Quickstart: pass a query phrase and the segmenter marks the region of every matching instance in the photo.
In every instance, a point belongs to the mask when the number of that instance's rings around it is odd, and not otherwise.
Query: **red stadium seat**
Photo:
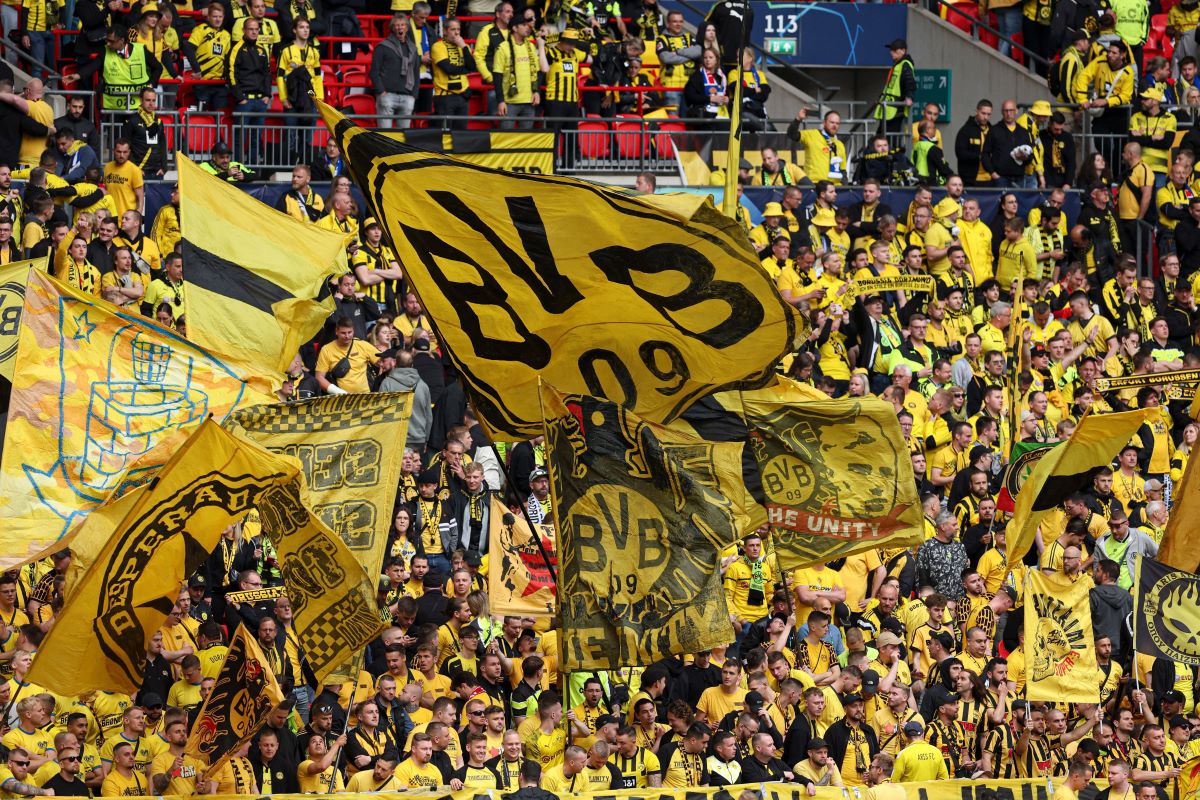
[[[578,139],[580,156],[585,159],[595,159],[606,158],[610,155],[611,147],[608,124],[602,121],[583,120],[578,125]]]
[[[219,122],[216,115],[192,113],[187,115],[185,120],[187,135],[187,148],[190,154],[207,156],[219,138]]]
[[[960,29],[967,33],[971,32],[973,25],[973,20],[977,20],[979,16],[977,3],[971,2],[956,2],[946,12],[948,22],[955,27]]]
[[[673,135],[683,136],[686,132],[686,125],[682,123],[665,122],[659,124],[652,140],[654,151],[659,158],[669,158],[674,156],[675,150]]]
[[[342,107],[351,117],[373,117],[376,113],[376,100],[373,95],[365,94],[357,94],[344,97]],[[356,121],[374,126],[375,120],[371,120],[360,119]]]
[[[614,131],[613,138],[616,144],[618,155],[623,158],[641,158],[648,149],[649,135],[644,132],[643,124],[639,121],[618,121],[614,125]]]

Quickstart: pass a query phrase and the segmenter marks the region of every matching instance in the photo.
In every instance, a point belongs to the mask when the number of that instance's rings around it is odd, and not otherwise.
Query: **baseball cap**
[[[474,551],[468,551],[465,555],[464,561],[469,566],[479,567],[482,563],[480,554]]]
[[[312,714],[324,715],[333,713],[333,706],[328,704],[323,704],[312,709]]]
[[[198,572],[191,576],[188,582],[189,587],[202,587],[206,585],[206,576]]]
[[[422,337],[414,337],[412,345],[412,349],[415,351],[430,351],[430,344],[428,338]]]
[[[809,742],[806,749],[811,752],[811,751],[819,749],[827,749],[828,745],[824,739],[819,737],[813,737]]]
[[[163,698],[156,693],[150,692],[139,697],[139,705],[144,708],[163,707],[164,703]]]
[[[884,631],[879,634],[876,640],[876,646],[880,648],[888,646],[900,646],[901,642],[900,637],[895,634],[888,631]]]
[[[440,481],[440,477],[437,470],[432,468],[424,469],[418,476],[417,481],[418,484],[428,484],[437,485]]]
[[[1162,695],[1162,702],[1182,703],[1185,702],[1185,698],[1181,691],[1175,690],[1169,690]]]
[[[880,678],[878,674],[875,670],[868,669],[863,672],[862,677],[862,687],[864,691],[868,691],[874,693],[878,687]]]
[[[1015,604],[1018,600],[1018,594],[1016,590],[1013,586],[1007,585],[1003,585],[1001,588],[1002,591],[1007,594]]]
[[[743,158],[739,160],[739,170],[752,170],[753,166],[749,160]]]
[[[1179,727],[1185,727],[1190,729],[1191,725],[1186,718],[1181,715],[1176,715],[1170,720],[1169,729],[1173,729]]]
[[[924,729],[922,723],[916,720],[911,720],[903,725],[903,733],[908,736],[918,736],[922,734]]]
[[[1157,479],[1150,479],[1145,482],[1144,487],[1144,491],[1161,491],[1164,489],[1162,482]]]
[[[217,141],[212,147],[210,151],[211,155],[232,155],[232,151],[226,143],[222,141]]]
[[[860,693],[851,693],[842,699],[842,705],[845,706],[857,703],[863,703],[864,699]]]
[[[764,703],[764,698],[759,692],[752,690],[745,695],[745,704],[747,709],[753,712],[759,711],[762,707]]]
[[[907,50],[908,48],[906,40],[898,38],[885,45],[890,50],[902,49]]]
[[[541,467],[535,467],[531,472],[529,476],[529,481],[531,482],[539,478],[548,477],[547,471]]]

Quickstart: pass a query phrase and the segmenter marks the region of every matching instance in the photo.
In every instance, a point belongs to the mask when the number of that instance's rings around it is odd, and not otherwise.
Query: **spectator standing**
[[[988,131],[982,155],[982,164],[996,186],[1018,188],[1036,188],[1036,177],[1026,174],[1025,166],[1033,157],[1033,144],[1027,129],[1017,124],[1017,107],[1015,101],[1010,99],[1002,103],[1002,120],[1000,124],[991,126]]]
[[[1129,140],[1141,145],[1143,161],[1153,171],[1156,189],[1165,186],[1170,164],[1170,151],[1174,143],[1177,126],[1176,117],[1164,109],[1163,105],[1165,101],[1164,86],[1154,86],[1143,89],[1139,95],[1140,109],[1131,116],[1129,128]]]
[[[67,183],[76,183],[82,181],[88,169],[94,167],[99,167],[99,161],[94,149],[83,142],[76,140],[72,131],[68,129],[56,131],[55,138],[57,147],[58,173]]]
[[[1143,46],[1146,41],[1149,29],[1150,6],[1143,0],[1112,0],[1110,4],[1111,11],[1116,20],[1115,31],[1122,42],[1131,49],[1134,69],[1138,69],[1143,62]]]
[[[278,14],[278,24],[279,30],[285,44],[290,43],[293,39],[293,33],[295,21],[302,18],[308,20],[310,24],[310,35],[314,38],[327,33],[326,24],[326,16],[323,12],[320,0],[276,0],[275,10]]]
[[[812,181],[825,180],[839,186],[844,182],[847,161],[845,144],[837,138],[841,120],[840,115],[835,111],[829,111],[824,115],[820,129],[801,130],[808,114],[807,108],[801,108],[787,130],[789,138],[800,143],[804,153],[805,172]]]
[[[432,57],[431,53],[435,35],[432,25],[428,24],[431,8],[430,4],[424,0],[418,0],[413,4],[410,19],[410,34],[420,58],[420,83],[417,90],[416,111],[425,112],[432,110],[432,90],[426,86],[432,79]]]
[[[103,177],[109,195],[113,200],[119,216],[130,210],[144,212],[145,204],[144,180],[142,170],[131,161],[131,142],[127,139],[122,138],[115,141],[113,147],[113,160],[105,165]]]
[[[53,121],[56,130],[71,130],[77,140],[82,141],[95,149],[99,143],[99,133],[93,121],[86,116],[86,100],[80,96],[70,96],[67,100],[67,110],[65,114]]]
[[[299,128],[307,124],[305,119],[297,114],[310,114],[317,111],[310,92],[320,99],[324,99],[323,75],[319,51],[311,39],[311,23],[307,17],[299,16],[294,19],[292,27],[292,41],[279,52],[277,61],[276,82],[280,101],[284,109],[298,113],[284,116],[288,128],[286,136],[289,157],[299,158]]]
[[[28,41],[23,43],[34,60],[46,67],[32,64],[31,73],[35,78],[44,78],[47,74],[46,69],[53,71],[55,67],[54,29],[62,27],[62,15],[66,0],[26,0],[23,4],[25,8],[24,23],[25,37]]]
[[[1142,159],[1142,147],[1132,140],[1125,145],[1122,156],[1126,169],[1118,191],[1117,204],[1118,225],[1122,246],[1128,251],[1148,259],[1150,255],[1150,241],[1149,234],[1142,222],[1152,223],[1156,218],[1153,200],[1155,177],[1149,165]]]
[[[459,117],[446,122],[446,126],[453,130],[466,130],[469,116],[469,74],[476,71],[474,55],[463,39],[460,20],[446,17],[443,21],[443,37],[432,45],[431,56],[433,65],[434,105],[435,114],[442,117]],[[572,69],[569,76],[574,84],[575,74]],[[563,31],[564,36],[573,31]]]
[[[959,172],[965,185],[983,187],[991,185],[991,175],[982,167],[982,154],[988,131],[991,126],[990,120],[993,108],[991,101],[984,99],[977,103],[975,114],[965,122],[956,135],[955,142],[955,154]]]
[[[510,130],[515,128],[530,129],[534,115],[534,107],[540,104],[540,95],[538,91],[539,61],[537,46],[531,37],[534,22],[532,10],[527,10],[519,21],[514,20],[509,40],[497,50],[495,63],[494,86],[498,115],[506,118],[501,124],[502,129]]]
[[[537,37],[537,46],[541,71],[545,73],[546,91],[544,115],[551,118],[564,118],[551,123],[550,127],[559,134],[568,132],[566,141],[562,144],[568,163],[573,163],[573,154],[576,148],[573,136],[576,126],[573,121],[579,114],[580,101],[578,83],[580,66],[588,61],[587,52],[579,48],[580,40],[579,32],[573,28],[568,28],[560,34],[557,42],[548,46],[542,36]]]
[[[27,83],[22,93],[26,104],[25,113],[34,120],[48,127],[52,125],[54,117],[53,111],[49,105],[44,99],[44,85],[41,80],[34,78]],[[39,165],[41,156],[46,148],[46,136],[28,135],[22,137],[19,159],[21,167],[34,167]]]
[[[904,146],[903,133],[908,110],[913,105],[913,97],[916,87],[914,62],[909,54],[906,39],[896,39],[887,45],[893,62],[874,113],[875,118],[881,122],[881,131],[887,136],[891,147],[900,147]]]
[[[996,15],[998,29],[1001,37],[998,49],[1001,55],[1008,56],[1012,53],[1011,43],[1015,35],[1022,33],[1023,21],[1023,0],[988,0],[985,6],[981,6],[981,10],[985,9]]]
[[[750,42],[754,16],[749,0],[719,0],[712,8],[706,17],[706,22],[714,26],[718,45],[721,65],[726,71],[737,68],[739,52]]]
[[[130,159],[142,171],[145,176],[161,178],[165,173],[167,165],[166,157],[167,145],[165,133],[161,121],[156,115],[158,98],[156,90],[152,87],[145,87],[141,90],[139,108],[127,118],[122,127],[121,137],[130,141],[131,152]],[[71,182],[69,175],[63,175]]]
[[[203,21],[196,25],[191,34],[182,46],[187,59],[206,81],[220,81],[220,84],[197,84],[194,88],[195,97],[202,107],[209,110],[221,110],[229,104],[229,90],[225,82],[227,77],[227,58],[232,47],[231,35],[223,26],[225,18],[225,7],[220,3],[215,1],[208,4]]]
[[[665,29],[656,40],[655,45],[657,54],[662,67],[659,74],[660,85],[670,90],[665,93],[666,104],[678,109],[682,101],[682,90],[693,72],[701,55],[701,47],[695,40],[692,34],[684,30],[684,15],[679,11],[670,11],[667,16]]]
[[[408,128],[415,103],[420,70],[420,57],[414,43],[409,36],[409,20],[405,14],[395,14],[391,20],[389,36],[377,45],[373,51],[370,73],[377,102],[378,123],[380,128]],[[404,118],[397,122],[396,116]]]
[[[1129,113],[1126,107],[1132,102],[1134,86],[1134,70],[1127,62],[1127,51],[1120,41],[1108,44],[1103,58],[1097,58],[1076,76],[1071,90],[1073,102],[1083,105],[1086,111],[1094,117],[1092,129],[1093,134],[1100,134],[1095,148],[1103,154],[1107,163],[1112,164],[1120,151],[1119,138],[1127,134]]]
[[[266,47],[258,42],[260,31],[259,19],[246,18],[242,27],[242,38],[230,51],[227,68],[228,79],[235,103],[235,111],[243,115],[242,120],[250,129],[244,141],[236,143],[243,158],[252,165],[258,162],[265,113],[271,99],[270,68],[270,55]]]
[[[1076,159],[1074,137],[1065,130],[1066,117],[1061,111],[1055,111],[1051,116],[1049,124],[1039,134],[1041,145],[1043,174],[1046,189],[1070,190],[1076,169]]]
[[[513,4],[508,0],[501,0],[495,5],[493,21],[473,31],[476,37],[475,52],[476,67],[486,88],[494,83],[493,71],[496,51],[503,44],[507,42],[510,35],[510,22],[513,16]],[[494,93],[487,92],[489,115],[494,115],[496,102]],[[473,29],[479,23],[473,23]],[[480,0],[472,0],[473,4]]]
[[[273,53],[276,47],[283,40],[278,25],[274,19],[266,17],[266,9],[265,0],[249,0],[250,15],[236,20],[232,30],[232,40],[236,42],[245,38],[244,33],[245,24],[252,19],[257,20],[260,25],[257,43],[269,55]]]

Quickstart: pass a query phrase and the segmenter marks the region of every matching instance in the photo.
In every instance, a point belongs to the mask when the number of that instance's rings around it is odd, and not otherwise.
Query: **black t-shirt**
[[[77,779],[72,781],[67,781],[60,772],[43,784],[43,788],[53,790],[55,797],[68,796],[73,796],[92,797],[91,791],[81,779]]]

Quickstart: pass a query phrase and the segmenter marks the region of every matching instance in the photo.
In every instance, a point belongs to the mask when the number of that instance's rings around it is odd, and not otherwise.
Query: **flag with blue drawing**
[[[27,284],[0,475],[0,570],[9,568],[57,548],[59,540],[86,514],[108,498],[148,479],[169,457],[180,437],[210,415],[219,422],[239,407],[273,400],[249,389],[241,377],[222,361],[172,331],[64,284],[39,271],[31,271]]]

